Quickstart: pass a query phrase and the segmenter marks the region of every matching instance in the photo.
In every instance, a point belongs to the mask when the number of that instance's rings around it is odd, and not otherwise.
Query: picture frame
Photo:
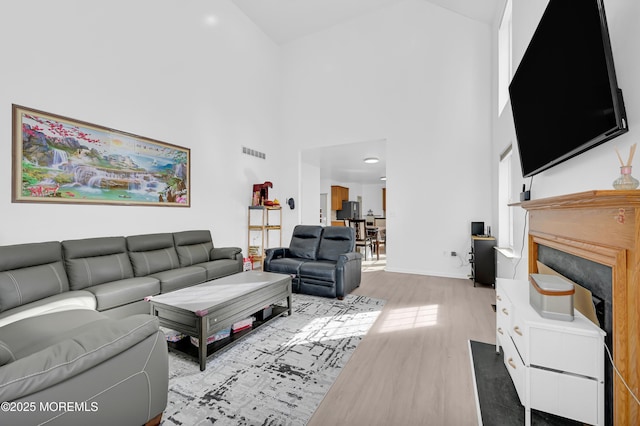
[[[155,206],[172,207],[190,207],[190,149],[137,135],[66,117],[13,104],[12,109],[13,146],[12,151],[12,202]]]

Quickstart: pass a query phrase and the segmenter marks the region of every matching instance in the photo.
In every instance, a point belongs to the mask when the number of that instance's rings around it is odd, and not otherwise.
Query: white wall
[[[320,175],[320,167],[305,164],[301,166],[301,185],[303,189],[300,193],[301,224],[310,225],[319,225],[320,223]],[[283,239],[283,243],[290,241],[290,237]]]
[[[387,270],[466,278],[470,270],[448,254],[451,249],[465,254],[469,247],[470,221],[475,220],[491,221],[491,193],[490,106],[491,36],[490,27],[420,0],[407,0],[283,46],[284,132],[286,140],[303,148],[333,145],[358,140],[375,140],[384,138],[387,142],[387,227],[388,231]]]
[[[231,245],[246,248],[246,217],[253,184],[272,180],[274,187],[269,194],[282,200],[295,194],[295,188],[284,193],[286,174],[281,169],[278,143],[282,140],[278,106],[280,102],[280,61],[278,47],[228,0],[178,2],[166,0],[117,0],[97,3],[80,0],[26,0],[17,2],[3,2],[0,6],[0,55],[3,59],[0,76],[0,137],[3,154],[0,158],[0,168],[4,183],[0,187],[0,209],[3,221],[0,227],[0,244],[100,236],[172,231],[201,228],[212,230],[215,246]],[[43,110],[186,147],[191,149],[192,208],[62,205],[12,204],[10,192],[11,168],[11,103]],[[242,145],[267,153],[267,161],[241,154]],[[286,211],[287,221],[294,215]],[[206,24],[209,17],[215,24]]]
[[[382,189],[386,186],[383,184],[369,184],[367,185],[362,185],[362,200],[363,198],[362,212],[363,216],[366,216],[369,209],[373,211],[373,214],[377,216],[384,217],[384,213],[382,203]]]
[[[631,145],[637,141],[640,127],[640,58],[638,54],[640,46],[640,28],[637,24],[637,18],[640,14],[640,3],[634,0],[605,0],[605,6],[618,83],[623,92],[630,131],[620,137],[616,138],[535,176],[533,180],[532,199],[536,199],[597,189],[612,189],[612,183],[619,175],[619,163],[615,153],[616,146],[625,159]],[[522,57],[532,35],[547,4],[547,0],[513,0],[513,9],[514,71]],[[494,131],[492,155],[493,168],[497,172],[499,155],[509,143],[513,142],[514,149],[513,162],[513,199],[517,199],[523,183],[516,142],[510,106],[509,104],[500,118],[494,118]],[[526,242],[523,248],[521,235],[527,232],[525,225],[524,211],[516,206],[515,219],[515,250],[518,254],[522,251],[524,260],[520,263],[514,275],[518,278],[526,278],[527,268],[527,257]],[[515,262],[505,262],[501,272],[502,276],[513,276]],[[633,174],[640,177],[640,169],[635,169]],[[636,155],[634,163],[639,164],[640,159]],[[527,188],[531,178],[527,178]],[[494,196],[497,191],[496,184]]]

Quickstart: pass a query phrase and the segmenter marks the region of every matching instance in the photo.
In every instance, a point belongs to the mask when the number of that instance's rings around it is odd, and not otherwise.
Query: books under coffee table
[[[291,287],[291,279],[290,275],[258,271],[247,271],[210,281],[204,283],[148,298],[151,305],[151,314],[159,317],[160,325],[199,339],[197,355],[201,371],[205,370],[208,353],[207,348],[207,338],[239,321],[243,320],[268,306],[286,299],[288,306],[275,309],[269,319],[273,319],[285,313],[292,314]]]

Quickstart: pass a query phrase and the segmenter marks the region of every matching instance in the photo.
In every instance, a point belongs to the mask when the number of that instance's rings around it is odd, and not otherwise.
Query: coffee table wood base
[[[275,319],[288,314],[288,308],[284,306],[274,305],[272,315],[264,320],[254,321],[252,328],[235,333],[231,333],[229,337],[226,337],[218,341],[213,342],[207,345],[207,359],[213,355],[218,355],[231,348],[238,342],[264,325]],[[187,355],[199,363],[200,347],[192,344],[188,336],[178,342],[168,343],[169,350],[176,353]]]
[[[246,319],[268,306],[275,306],[269,321],[286,313],[291,316],[292,309],[291,277],[286,275],[251,271],[237,274],[192,287],[150,298],[151,306],[151,314],[159,317],[160,325],[190,336],[198,338],[197,358],[202,372],[206,369],[207,356],[221,348],[215,349],[210,353],[206,342],[209,337],[239,321]],[[210,304],[203,305],[197,295],[202,293],[203,289],[209,292],[241,285],[244,277],[249,281],[257,277],[270,279],[271,281],[242,294],[232,295],[227,299],[214,301]],[[287,299],[287,306],[273,305],[283,300]],[[232,341],[249,334],[240,332]],[[215,348],[217,341],[209,345]]]

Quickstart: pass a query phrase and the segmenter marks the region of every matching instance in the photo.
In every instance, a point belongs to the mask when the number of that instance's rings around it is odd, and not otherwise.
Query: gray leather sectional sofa
[[[25,244],[0,247],[0,402],[6,403],[0,411],[0,424],[94,425],[109,424],[133,425],[158,422],[167,402],[168,376],[167,344],[156,320],[144,298],[242,271],[242,254],[240,248],[215,248],[207,229],[172,233],[139,235],[126,237],[107,237]]]
[[[355,252],[355,230],[350,227],[326,227],[310,225],[297,225],[294,229],[289,247],[265,249],[264,271],[288,274],[292,275],[292,290],[297,293],[342,299],[361,284],[361,272],[362,254]]]

